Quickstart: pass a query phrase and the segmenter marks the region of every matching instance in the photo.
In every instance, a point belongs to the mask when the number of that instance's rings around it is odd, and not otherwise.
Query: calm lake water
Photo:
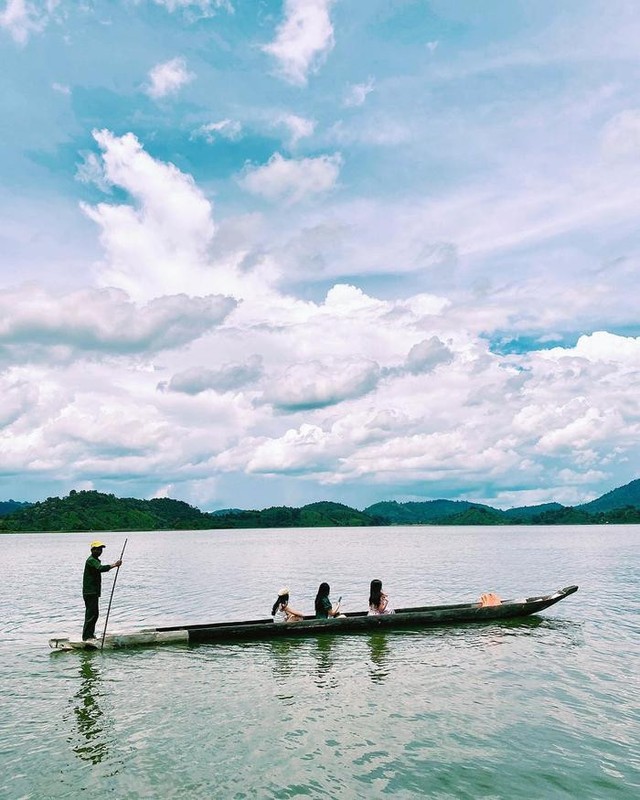
[[[395,606],[471,601],[489,589],[505,598],[542,593],[577,582],[580,591],[538,616],[522,622],[231,645],[173,645],[152,649],[50,654],[47,641],[51,634],[80,634],[82,621],[81,575],[90,537],[85,534],[2,535],[0,585],[0,796],[3,800],[95,797],[132,798],[488,798],[637,798],[640,794],[640,725],[639,644],[640,527],[611,525],[603,527],[501,528],[393,528],[131,533],[117,585],[108,629],[267,617],[280,585],[291,586],[292,604],[310,612],[318,583],[326,579],[347,610],[365,609],[370,579],[380,577]],[[104,533],[106,562],[117,559],[125,535]],[[103,577],[102,623],[114,572]]]

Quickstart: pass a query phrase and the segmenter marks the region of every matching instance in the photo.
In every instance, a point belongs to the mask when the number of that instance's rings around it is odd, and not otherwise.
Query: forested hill
[[[67,498],[55,497],[36,503],[0,519],[0,531],[13,532],[77,531],[184,530],[235,528],[262,528],[367,526],[386,523],[367,514],[337,503],[317,502],[300,508],[274,507],[258,511],[231,510],[227,513],[217,514],[206,513],[184,502],[165,498],[146,500],[131,498],[121,498],[95,491],[72,491]]]
[[[486,514],[495,517],[498,525],[502,520],[502,512],[485,505],[463,501],[453,501],[440,499],[431,501],[399,503],[395,501],[377,503],[365,509],[366,513],[380,517],[390,524],[441,524],[442,520],[464,515],[479,516]]]
[[[617,523],[640,523],[640,495],[632,502],[628,502],[620,506],[599,510],[596,505],[592,510],[587,506],[566,507],[556,503],[551,503],[504,510],[496,509],[489,506],[461,501],[447,501],[443,500],[405,503],[389,502],[378,503],[365,509],[365,513],[374,514],[387,524],[400,525],[410,524],[437,525],[571,525]]]
[[[306,505],[300,508],[290,507],[272,507],[261,510],[233,511],[226,515],[210,515],[216,524],[209,527],[240,528],[264,528],[374,526],[388,523],[380,518],[338,503],[324,501]]]
[[[588,513],[607,512],[626,507],[636,507],[640,506],[640,479],[637,479],[624,486],[615,489],[595,500],[577,507],[579,509]]]
[[[140,500],[132,498],[117,498],[111,494],[105,494],[94,491],[72,491],[67,498],[51,497],[0,519],[0,530],[9,531],[79,531],[193,529],[214,527],[204,524],[210,516],[181,501],[165,499]]]
[[[568,507],[553,503],[503,510],[472,502],[442,500],[400,503],[394,501],[377,503],[361,511],[335,502],[315,502],[299,508],[282,506],[255,510],[228,509],[210,513],[202,511],[184,502],[167,498],[144,500],[117,497],[95,491],[73,491],[65,498],[54,497],[32,504],[9,502],[18,509],[0,517],[0,532],[191,530],[242,528],[287,528],[398,525],[414,524],[435,525],[541,525],[624,523],[640,523],[640,480],[636,480],[582,506]]]

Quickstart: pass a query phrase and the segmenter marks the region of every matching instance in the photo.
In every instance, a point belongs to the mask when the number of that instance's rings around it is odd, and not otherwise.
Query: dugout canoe
[[[104,649],[173,643],[195,643],[249,641],[330,633],[332,634],[401,629],[417,629],[435,626],[493,622],[523,618],[545,610],[578,590],[576,584],[545,595],[502,601],[499,605],[483,606],[479,603],[427,606],[397,609],[395,614],[368,617],[367,612],[351,612],[340,618],[324,619],[309,617],[294,623],[275,623],[271,618],[238,622],[222,622],[149,628],[131,632],[106,634]],[[96,649],[84,642],[72,640],[68,637],[54,637],[48,641],[53,651]]]

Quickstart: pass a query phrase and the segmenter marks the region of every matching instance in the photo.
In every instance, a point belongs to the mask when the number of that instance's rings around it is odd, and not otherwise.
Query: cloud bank
[[[622,3],[612,15],[589,3],[576,12],[524,14],[517,4],[498,19],[490,8],[480,16],[441,4],[439,26],[414,3],[341,3],[301,0],[272,4],[177,0],[111,4],[12,2],[0,12],[12,90],[6,93],[0,200],[0,485],[5,496],[33,500],[83,485],[140,497],[171,494],[203,507],[296,504],[327,498],[363,507],[379,499],[465,498],[505,506],[551,501],[582,502],[636,477],[640,426],[637,304],[640,102],[634,80],[638,29],[636,15]],[[49,78],[33,82],[44,58],[50,66]]]

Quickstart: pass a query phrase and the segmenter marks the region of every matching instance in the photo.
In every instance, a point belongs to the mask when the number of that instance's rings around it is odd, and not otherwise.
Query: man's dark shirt
[[[111,570],[111,565],[103,565],[98,558],[92,555],[86,559],[84,570],[82,591],[83,595],[95,595],[100,596],[101,592],[101,573]]]

